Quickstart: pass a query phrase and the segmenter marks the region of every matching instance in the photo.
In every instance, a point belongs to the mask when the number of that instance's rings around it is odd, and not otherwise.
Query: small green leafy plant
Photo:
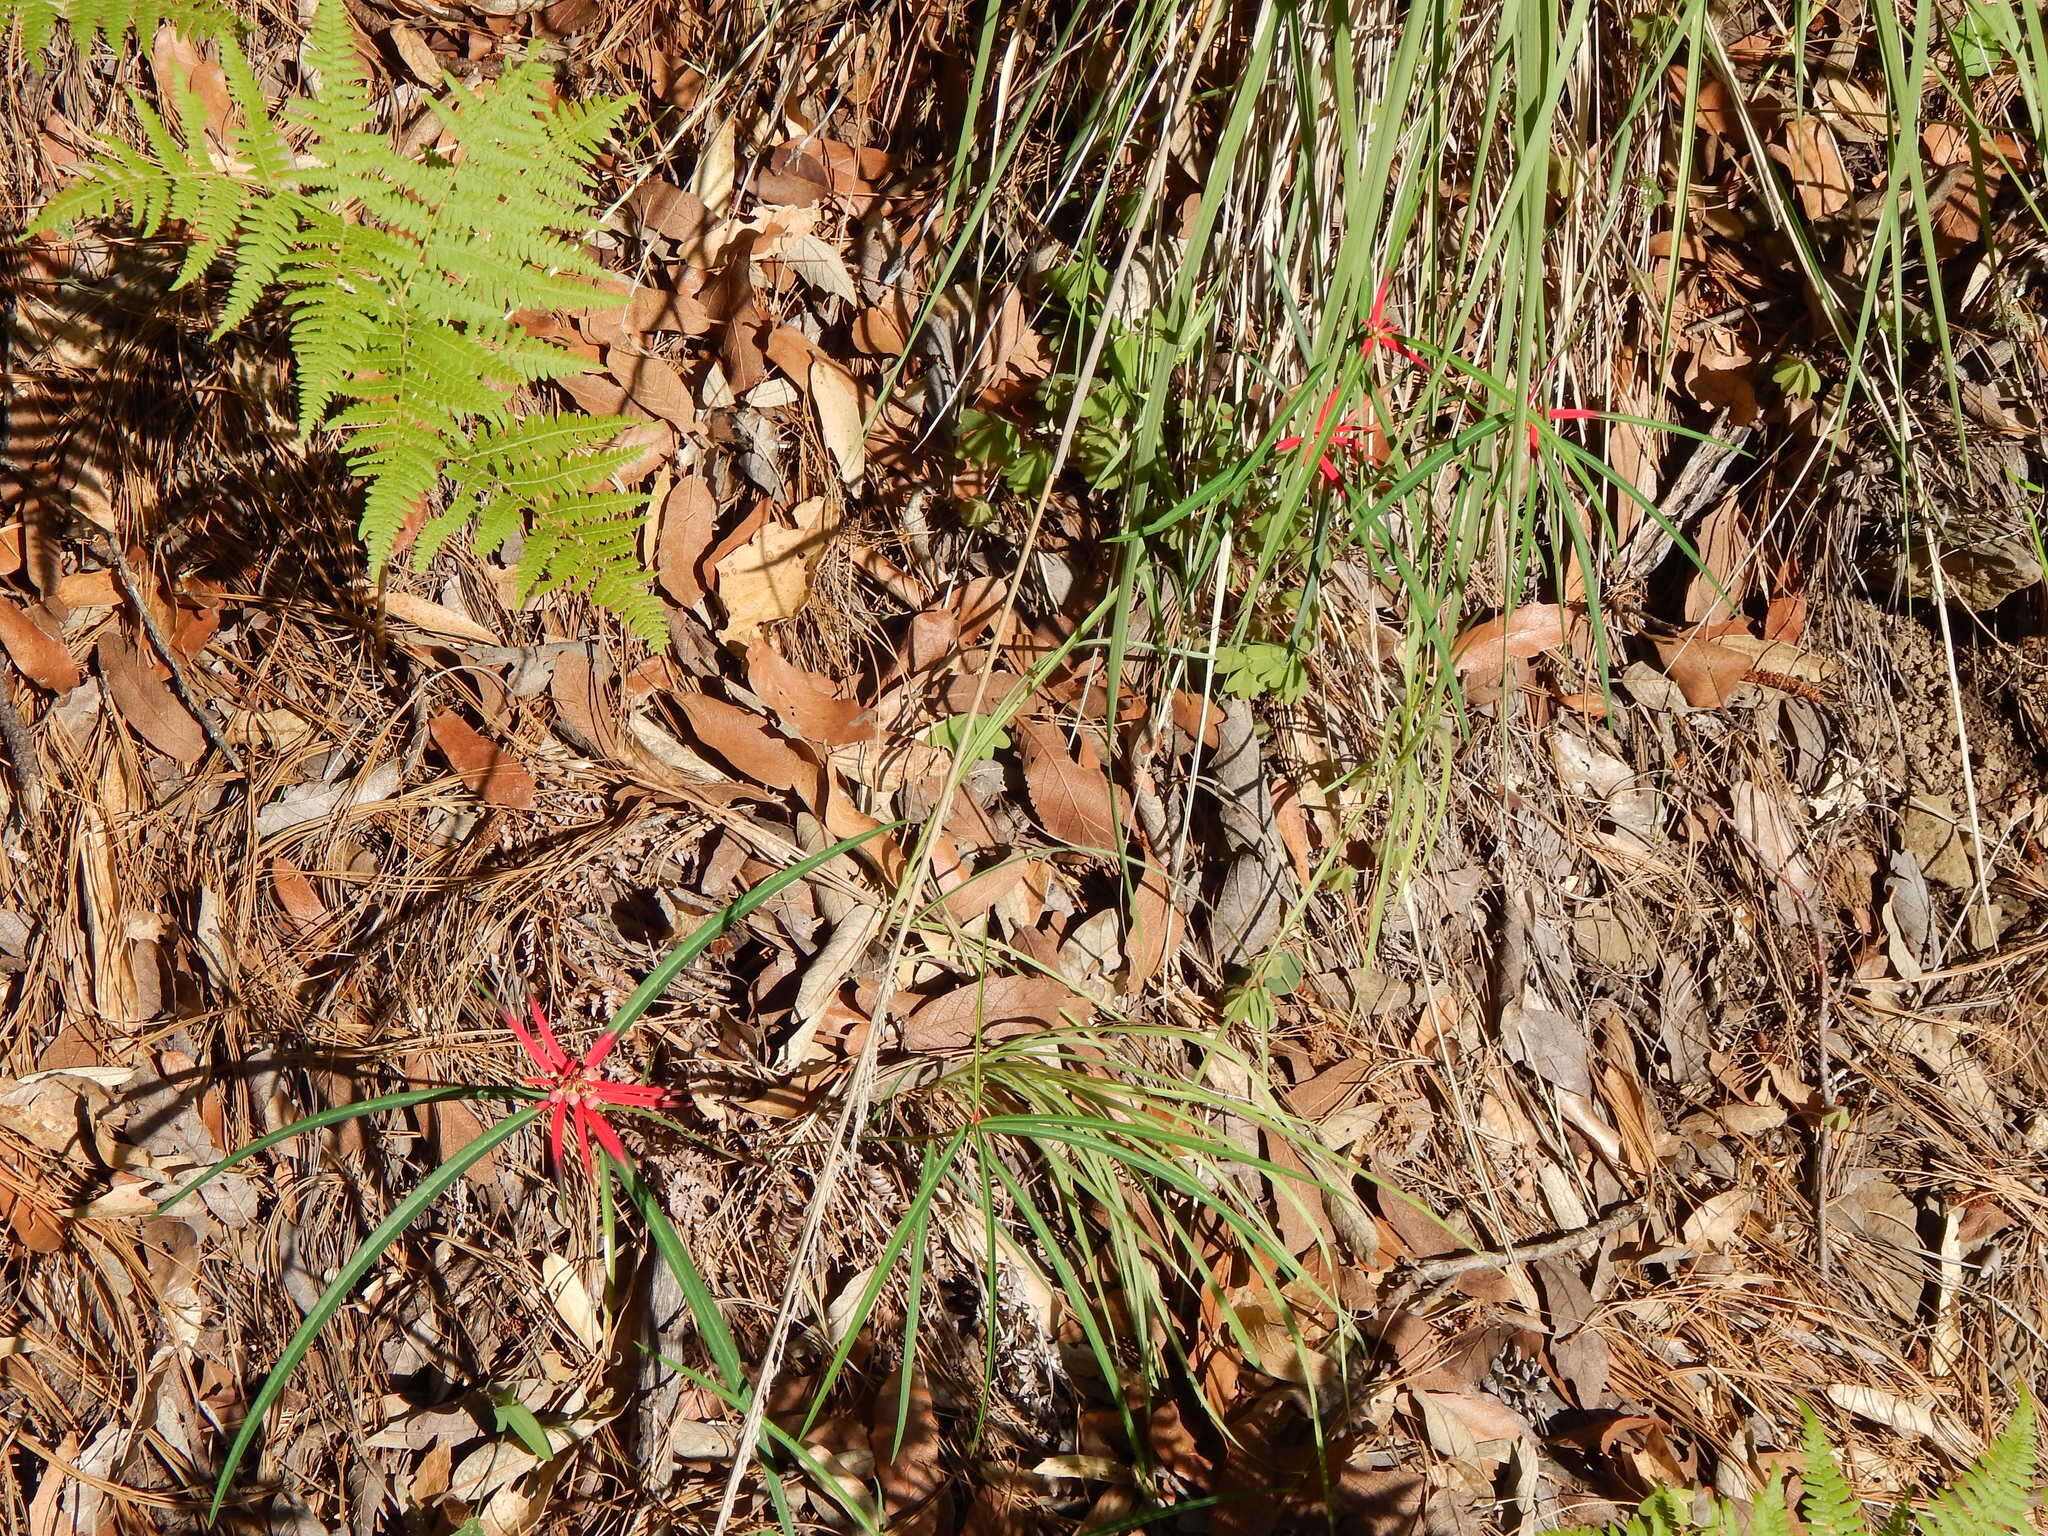
[[[215,42],[232,112],[212,112],[189,82],[157,106],[135,97],[143,142],[112,145],[41,212],[39,230],[126,213],[145,236],[175,232],[188,246],[177,284],[192,283],[219,263],[233,269],[215,335],[239,326],[273,292],[289,318],[302,433],[335,431],[365,489],[360,528],[374,572],[382,569],[412,521],[425,518],[414,555],[427,560],[451,534],[473,523],[486,554],[522,532],[521,590],[582,589],[652,639],[664,628],[636,551],[646,496],[608,483],[639,451],[613,446],[625,419],[514,411],[524,386],[581,372],[585,364],[557,344],[528,336],[513,318],[522,310],[622,303],[594,283],[603,274],[579,240],[594,221],[587,188],[592,159],[626,112],[623,98],[572,105],[553,100],[549,70],[531,58],[514,64],[486,91],[452,82],[429,106],[443,129],[442,148],[402,155],[378,119],[343,5],[327,0],[314,10],[303,66],[312,91],[274,114],[226,19],[193,0],[52,4],[50,0],[0,0],[0,25],[18,18],[31,47],[46,42],[61,17],[85,47],[99,31],[118,41],[163,19]]]
[[[1875,1536],[2015,1536],[2032,1531],[2031,1517],[2038,1472],[2038,1428],[2032,1396],[2024,1395],[2006,1429],[1971,1466],[1918,1509],[1897,1505],[1876,1529]],[[1748,1536],[1793,1536],[1783,1475],[1774,1476],[1745,1522],[1728,1500],[1711,1500],[1703,1517],[1695,1517],[1691,1499],[1673,1489],[1660,1489],[1645,1500],[1628,1520],[1602,1528],[1583,1527],[1561,1532],[1557,1536],[1719,1536],[1747,1531]],[[1800,1517],[1806,1536],[1874,1536],[1861,1501],[1856,1497],[1817,1419],[1808,1414],[1802,1439]]]
[[[1191,334],[1190,327],[1174,325],[1163,307],[1147,313],[1136,325],[1126,327],[1104,317],[1109,274],[1092,259],[1054,268],[1043,277],[1066,321],[1066,334],[1079,342],[1098,323],[1112,326],[1098,368],[1082,403],[1069,463],[1094,491],[1128,490],[1139,470],[1131,450],[1155,359],[1162,348],[1184,353],[1189,348],[1175,339]],[[961,411],[957,441],[962,456],[993,474],[1010,492],[1029,501],[1042,494],[1053,463],[1053,445],[1046,433],[1001,414],[971,409]],[[1215,473],[1233,450],[1234,410],[1225,402],[1212,396],[1176,396],[1165,423],[1168,452],[1181,473],[1200,479]],[[1078,382],[1075,373],[1064,371],[1049,376],[1037,390],[1037,404],[1042,423],[1061,422],[1071,407]]]

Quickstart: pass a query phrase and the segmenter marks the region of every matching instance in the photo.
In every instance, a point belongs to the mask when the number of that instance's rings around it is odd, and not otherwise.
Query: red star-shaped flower
[[[606,1107],[650,1108],[667,1102],[668,1092],[652,1085],[619,1082],[602,1076],[601,1065],[619,1040],[616,1029],[600,1036],[582,1058],[571,1058],[559,1043],[538,1003],[529,999],[528,1008],[536,1030],[529,1032],[509,1006],[503,1009],[505,1021],[543,1074],[525,1079],[526,1085],[544,1089],[543,1101],[549,1119],[551,1163],[558,1171],[562,1164],[565,1126],[573,1124],[585,1169],[595,1175],[591,1138],[621,1166],[629,1161],[624,1146],[603,1115]]]

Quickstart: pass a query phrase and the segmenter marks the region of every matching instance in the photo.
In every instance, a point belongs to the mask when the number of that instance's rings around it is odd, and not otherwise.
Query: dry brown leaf
[[[0,596],[0,642],[18,669],[31,681],[50,692],[63,694],[78,686],[82,678],[80,669],[60,640],[39,627],[25,610],[7,598]]]
[[[204,755],[208,743],[198,720],[184,707],[151,666],[126,638],[111,630],[101,637],[96,652],[99,669],[117,711],[149,744],[189,769]]]
[[[661,179],[651,179],[638,186],[628,200],[628,205],[640,219],[644,228],[684,246],[690,245],[701,237],[707,226],[707,209],[700,196]]]
[[[1495,679],[1503,674],[1509,659],[1524,659],[1564,645],[1566,634],[1566,612],[1560,605],[1549,603],[1524,604],[1506,614],[1471,627],[1462,634],[1452,648],[1452,666],[1459,675]]]
[[[706,595],[699,568],[715,537],[718,508],[710,483],[700,475],[686,475],[672,487],[661,507],[655,569],[661,588],[682,607],[692,607]]]
[[[327,918],[327,911],[316,890],[307,876],[289,861],[280,856],[270,860],[270,877],[274,895],[293,923],[304,934],[319,927]]]
[[[1736,617],[1751,588],[1755,567],[1752,557],[1755,546],[1741,498],[1732,494],[1722,499],[1707,515],[1695,541],[1703,566],[1693,572],[1685,595],[1684,614],[1687,623],[1720,622]]]
[[[512,809],[531,809],[536,786],[530,773],[515,756],[480,734],[451,709],[434,716],[428,723],[428,731],[457,777],[485,803]]]
[[[555,383],[585,412],[598,417],[626,414],[630,396],[625,387],[607,375],[588,372],[556,379]]]
[[[1747,657],[1753,673],[1767,673],[1816,685],[1830,684],[1840,677],[1843,665],[1838,659],[1804,648],[1788,639],[1760,639],[1746,634],[1734,633],[1714,637],[1713,645]]]
[[[880,733],[871,711],[838,695],[825,677],[792,664],[765,638],[756,640],[747,651],[748,678],[751,691],[776,714],[789,736],[828,748],[872,740]]]
[[[162,103],[174,103],[189,89],[202,104],[208,134],[225,145],[226,131],[236,115],[222,65],[204,57],[200,47],[166,23],[157,28],[151,51],[151,68]]]
[[[1066,1026],[1063,1012],[1077,1024],[1084,1024],[1093,1016],[1094,1004],[1054,976],[998,976],[966,985],[924,1003],[903,1022],[903,1048],[930,1054],[972,1049],[977,1040],[989,1043]]]
[[[1771,153],[1786,166],[1807,219],[1822,219],[1837,214],[1849,205],[1853,188],[1833,131],[1817,116],[1800,116],[1785,124],[1785,144]]]
[[[617,711],[607,683],[609,672],[601,675],[585,653],[568,652],[557,657],[551,681],[551,692],[560,722],[580,750],[591,752],[602,758],[619,758]]]
[[[122,599],[114,573],[110,568],[92,571],[75,573],[62,577],[57,584],[56,597],[69,608],[99,608],[115,606]]]
[[[1034,810],[1047,833],[1057,841],[1082,849],[1112,851],[1120,845],[1119,828],[1129,826],[1128,814],[1086,735],[1079,738],[1080,760],[1069,753],[1066,733],[1044,721],[1020,719],[1013,724],[1022,744],[1026,783]]]
[[[904,1400],[900,1374],[891,1374],[876,1395],[867,1438],[891,1536],[934,1536],[952,1529],[952,1478],[944,1460],[944,1437],[935,1412],[933,1394],[920,1372],[911,1376],[900,1437],[898,1431],[899,1406]]]
[[[792,511],[797,527],[765,526],[744,546],[717,563],[717,592],[728,614],[720,638],[742,649],[752,644],[764,624],[789,618],[801,611],[809,597],[811,571],[836,529],[836,523],[827,517],[824,500],[815,497]]]
[[[865,472],[864,422],[858,385],[844,369],[830,359],[819,357],[812,359],[807,385],[819,420],[821,434],[845,484],[851,485],[859,481]]]
[[[728,210],[736,183],[736,121],[728,117],[713,133],[703,148],[690,186],[707,214],[714,218],[723,216]]]
[[[901,301],[893,301],[883,306],[867,308],[857,317],[852,328],[852,337],[856,347],[870,356],[893,357],[900,356],[905,347],[908,321],[901,313]]]
[[[1185,931],[1186,915],[1171,899],[1169,879],[1164,868],[1148,856],[1133,901],[1133,924],[1127,940],[1128,964],[1124,987],[1135,994],[1158,975],[1168,954],[1177,947]]]
[[[1750,657],[1710,639],[1692,638],[1656,641],[1660,664],[1682,691],[1688,704],[1698,708],[1720,708],[1752,669]]]
[[[775,789],[788,790],[815,783],[817,770],[786,742],[777,739],[759,716],[702,693],[683,693],[676,700],[699,743],[716,754],[746,778]]]
[[[415,627],[484,644],[497,645],[503,643],[496,634],[472,618],[440,603],[404,592],[388,591],[383,594],[382,603],[387,613]]]
[[[969,875],[945,895],[943,904],[953,921],[963,926],[971,923],[990,910],[1024,879],[1027,867],[1019,860],[1008,859]]]
[[[631,353],[619,347],[611,347],[605,357],[607,369],[627,391],[632,400],[651,415],[665,420],[686,431],[696,427],[697,412],[690,388],[673,365],[664,359]]]

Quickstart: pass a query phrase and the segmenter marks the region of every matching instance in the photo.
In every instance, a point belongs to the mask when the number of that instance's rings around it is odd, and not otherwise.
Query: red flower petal
[[[565,1121],[569,1108],[564,1101],[557,1099],[552,1102],[550,1125],[550,1165],[558,1172],[562,1165]]]
[[[601,1114],[586,1111],[582,1118],[588,1122],[590,1132],[595,1136],[605,1152],[622,1167],[628,1166],[629,1160],[625,1148],[613,1129]],[[586,1144],[586,1158],[588,1153]]]
[[[553,1054],[523,1025],[513,1010],[508,1006],[501,1010],[507,1025],[519,1040],[531,1060],[550,1074],[557,1073],[568,1064],[566,1057],[562,1055],[551,1034],[547,1035],[547,1046],[553,1047]]]
[[[601,1035],[592,1045],[583,1059],[583,1065],[586,1071],[595,1072],[618,1042],[619,1032],[615,1030]]]
[[[587,1171],[594,1179],[595,1171],[594,1157],[591,1150],[588,1123],[598,1118],[579,1104],[575,1108],[572,1118],[581,1156]]]

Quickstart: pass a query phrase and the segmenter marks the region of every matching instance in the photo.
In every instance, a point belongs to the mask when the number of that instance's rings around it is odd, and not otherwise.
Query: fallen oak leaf
[[[530,809],[534,803],[535,783],[529,771],[511,754],[479,733],[451,709],[428,720],[428,732],[458,778],[485,803],[511,809]]]
[[[880,732],[871,710],[839,695],[822,675],[806,670],[785,659],[767,639],[756,639],[746,654],[750,690],[777,715],[786,732],[797,739],[823,746],[843,746],[874,739]]]
[[[815,782],[818,771],[787,743],[776,739],[761,718],[731,704],[702,693],[684,693],[676,700],[698,741],[747,778],[774,789],[791,790]]]
[[[1022,741],[1026,786],[1041,824],[1052,838],[1077,848],[1096,851],[1112,851],[1121,846],[1120,829],[1129,825],[1128,809],[1086,737],[1079,737],[1079,760],[1068,752],[1065,733],[1044,721],[1019,719],[1014,725]]]
[[[32,683],[55,694],[66,694],[82,682],[81,670],[61,641],[38,626],[26,610],[8,599],[0,596],[0,642],[16,666]]]
[[[1045,976],[995,976],[963,986],[929,1000],[913,1011],[903,1023],[903,1045],[906,1050],[933,1054],[971,1049],[977,1041],[991,1043],[1064,1026],[1069,1021],[1083,1025],[1093,1016],[1094,1004],[1058,978]]]
[[[99,670],[119,715],[150,745],[190,769],[206,752],[207,742],[204,729],[130,642],[112,630],[102,635],[96,649]]]
[[[790,618],[802,610],[810,596],[810,573],[836,530],[836,520],[828,517],[823,498],[813,498],[792,511],[797,527],[763,526],[751,540],[717,563],[717,592],[728,614],[720,638],[741,649],[751,644],[764,624]]]
[[[1453,645],[1451,653],[1452,668],[1460,677],[1478,673],[1490,676],[1504,673],[1508,660],[1528,659],[1542,652],[1563,646],[1566,639],[1566,612],[1556,603],[1524,604],[1465,631]]]

